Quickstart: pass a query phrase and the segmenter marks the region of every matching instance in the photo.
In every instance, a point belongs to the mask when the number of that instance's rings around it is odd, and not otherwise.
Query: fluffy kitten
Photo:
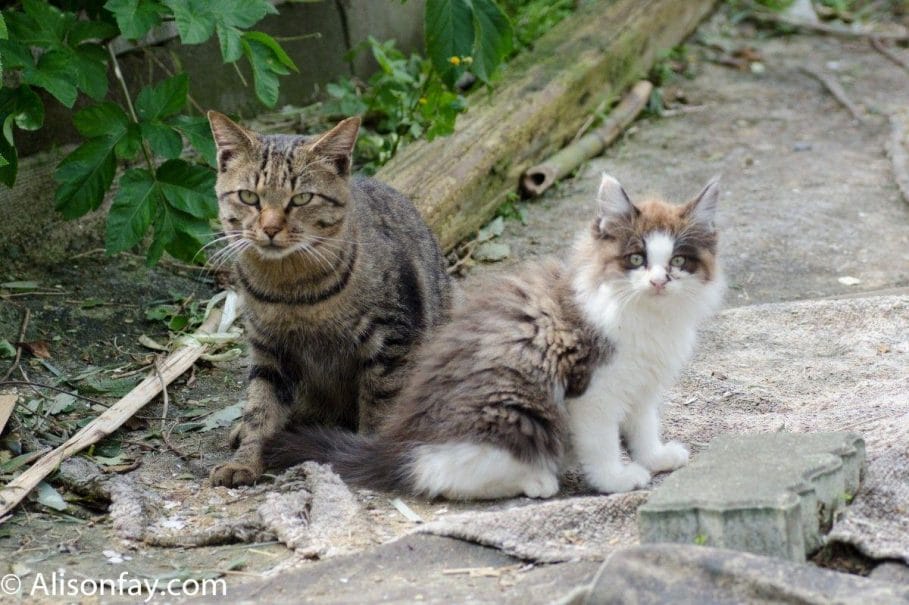
[[[633,204],[616,180],[603,174],[592,228],[581,236],[567,262],[549,261],[527,265],[515,275],[497,276],[478,286],[444,326],[418,351],[415,370],[375,439],[318,428],[283,434],[266,444],[266,462],[281,467],[311,459],[331,463],[339,474],[354,484],[450,498],[548,497],[556,493],[567,451],[572,449],[590,486],[602,492],[623,492],[648,485],[652,472],[673,470],[688,463],[688,450],[678,442],[664,443],[660,437],[661,396],[672,383],[692,351],[698,322],[717,308],[724,290],[716,261],[717,234],[713,223],[719,188],[714,180],[692,201],[679,207],[655,200]],[[620,435],[624,437],[633,462],[622,463]]]
[[[375,430],[383,410],[399,392],[410,363],[412,350],[429,330],[446,319],[450,302],[450,282],[438,243],[410,201],[394,189],[369,178],[350,178],[351,154],[359,129],[359,118],[348,118],[320,137],[257,134],[242,127],[217,112],[208,113],[218,152],[219,172],[216,185],[220,218],[229,243],[223,254],[236,257],[235,272],[245,306],[245,322],[252,359],[247,401],[242,422],[231,432],[231,443],[238,449],[232,460],[216,467],[211,474],[212,484],[230,486],[254,482],[262,473],[262,441],[289,425],[320,424],[366,431]]]

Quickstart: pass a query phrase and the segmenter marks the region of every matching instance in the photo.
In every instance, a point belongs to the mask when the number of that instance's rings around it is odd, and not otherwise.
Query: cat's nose
[[[652,277],[650,280],[651,285],[658,291],[660,291],[664,289],[669,280],[668,276],[659,276],[657,277]]]
[[[270,239],[273,239],[278,232],[280,232],[282,227],[277,225],[268,225],[262,227],[263,231],[267,234]]]

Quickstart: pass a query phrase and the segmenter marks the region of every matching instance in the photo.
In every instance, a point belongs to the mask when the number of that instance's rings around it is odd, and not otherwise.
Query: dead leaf
[[[17,343],[18,345],[35,357],[43,359],[48,359],[51,357],[48,341],[40,340],[38,341]]]
[[[473,255],[476,260],[488,262],[493,262],[500,261],[510,256],[510,247],[507,243],[491,242],[486,242],[477,247]]]

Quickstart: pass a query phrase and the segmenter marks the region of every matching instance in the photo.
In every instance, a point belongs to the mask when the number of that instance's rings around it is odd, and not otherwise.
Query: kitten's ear
[[[620,218],[630,218],[638,214],[639,210],[634,206],[629,197],[619,182],[613,177],[603,172],[597,195],[597,220],[596,224],[599,231],[603,231],[609,220]]]
[[[361,120],[356,116],[343,120],[332,129],[323,135],[311,145],[311,152],[329,160],[336,168],[339,176],[348,176],[351,166],[351,157],[357,137]]]
[[[254,134],[233,121],[223,114],[212,110],[207,115],[218,153],[218,166],[221,173],[225,170],[227,162],[234,156],[249,153],[255,148],[256,138]]]
[[[715,175],[707,184],[694,200],[688,203],[683,213],[695,222],[707,226],[711,231],[715,231],[715,219],[716,209],[719,198],[719,185],[720,177]]]

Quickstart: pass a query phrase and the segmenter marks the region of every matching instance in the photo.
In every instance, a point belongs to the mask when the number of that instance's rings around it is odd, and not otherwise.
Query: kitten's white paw
[[[522,489],[525,495],[531,498],[547,498],[553,496],[558,492],[559,486],[558,478],[554,473],[547,471],[541,471],[527,478],[522,485]]]
[[[651,476],[647,469],[635,462],[619,466],[618,468],[600,469],[594,472],[587,472],[587,478],[591,485],[600,492],[609,493],[621,493],[644,487],[650,482]]]
[[[639,456],[638,461],[652,472],[672,471],[686,465],[689,460],[689,452],[685,446],[676,441],[671,441],[664,444],[652,451]]]

